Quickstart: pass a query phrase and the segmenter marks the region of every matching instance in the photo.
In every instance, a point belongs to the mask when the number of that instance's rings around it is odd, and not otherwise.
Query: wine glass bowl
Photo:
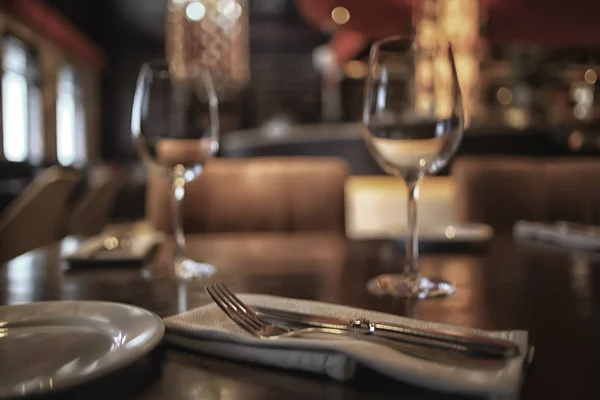
[[[138,152],[142,158],[153,170],[157,170],[168,176],[173,174],[175,165],[182,165],[191,173],[197,176],[205,162],[218,151],[218,105],[210,75],[204,70],[186,71],[187,75],[181,76],[172,74],[166,61],[157,60],[143,64],[139,76],[132,111],[132,132]]]
[[[418,197],[418,185],[423,176],[436,173],[446,166],[460,144],[464,129],[464,115],[460,90],[451,45],[441,37],[426,41],[411,37],[395,36],[376,42],[371,49],[367,79],[365,85],[365,100],[363,112],[363,137],[371,154],[386,173],[404,178],[409,192],[405,267],[403,273],[382,275],[369,282],[369,289],[376,294],[388,294],[401,297],[427,298],[451,294],[455,289],[447,282],[430,280],[418,273],[418,236],[416,220],[416,204]]]
[[[166,61],[153,61],[143,65],[139,75],[132,111],[131,128],[137,151],[152,173],[157,173],[170,183],[173,193],[173,224],[177,245],[173,260],[173,270],[178,277],[185,279],[205,277],[212,274],[215,270],[212,265],[191,260],[185,257],[185,240],[180,219],[180,207],[185,194],[185,185],[197,178],[203,171],[206,161],[213,157],[219,149],[218,103],[210,76],[205,69],[187,70],[185,75],[171,72]]]

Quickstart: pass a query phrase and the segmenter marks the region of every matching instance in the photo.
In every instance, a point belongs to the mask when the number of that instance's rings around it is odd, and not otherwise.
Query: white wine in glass
[[[464,131],[464,114],[452,50],[449,42],[442,38],[420,42],[413,37],[392,37],[377,42],[372,46],[369,62],[369,72],[365,86],[365,101],[363,115],[363,137],[370,152],[386,173],[403,178],[407,185],[409,198],[404,268],[401,273],[380,275],[371,280],[368,285],[370,291],[379,295],[386,294],[399,297],[424,299],[452,294],[455,290],[453,285],[442,280],[426,278],[419,273],[418,262],[417,202],[419,181],[426,175],[434,174],[445,166],[458,148]]]

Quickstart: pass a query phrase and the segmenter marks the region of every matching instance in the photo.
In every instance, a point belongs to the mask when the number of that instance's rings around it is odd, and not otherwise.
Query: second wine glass
[[[389,174],[403,178],[408,188],[408,210],[404,268],[402,273],[379,275],[368,283],[370,292],[408,298],[426,298],[448,295],[454,292],[454,286],[447,282],[422,276],[419,272],[419,264],[417,216],[417,204],[419,184],[423,176],[436,173],[445,166],[460,144],[464,128],[464,117],[460,90],[451,45],[441,37],[419,39],[415,37],[391,37],[375,43],[372,47],[369,60],[369,72],[365,86],[365,101],[363,113],[363,136],[368,148],[380,166]]]
[[[173,259],[174,274],[179,278],[188,279],[205,277],[213,274],[215,270],[213,265],[188,259],[185,252],[185,239],[181,221],[181,205],[185,195],[186,184],[197,178],[203,171],[205,162],[217,153],[219,146],[218,103],[210,75],[206,70],[187,71],[185,76],[180,76],[171,72],[166,61],[153,61],[143,65],[139,76],[133,104],[131,127],[133,136],[138,152],[152,173],[160,174],[171,185],[173,200],[173,225],[177,245]]]

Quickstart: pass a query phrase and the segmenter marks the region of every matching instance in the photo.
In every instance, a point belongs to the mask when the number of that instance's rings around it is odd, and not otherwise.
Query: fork
[[[416,357],[432,361],[441,362],[473,368],[490,367],[501,367],[505,363],[501,360],[476,358],[469,356],[467,347],[450,343],[440,344],[421,339],[402,341],[368,335],[347,329],[323,328],[285,329],[274,324],[259,315],[252,307],[245,304],[223,284],[216,284],[205,287],[206,292],[227,315],[233,321],[239,326],[257,338],[264,340],[270,340],[317,335],[349,337],[386,346],[400,352]]]

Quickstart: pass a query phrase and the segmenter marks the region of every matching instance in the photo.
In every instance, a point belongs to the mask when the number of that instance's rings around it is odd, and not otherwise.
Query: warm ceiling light
[[[578,103],[592,103],[594,99],[594,95],[593,88],[586,84],[582,82],[577,86],[573,92],[573,99]]]
[[[456,235],[456,228],[455,230],[454,226],[448,226],[445,230],[445,234],[446,238],[451,239],[453,239]]]
[[[586,119],[589,115],[589,107],[584,104],[578,104],[574,106],[573,112],[576,119],[582,120]]]
[[[206,13],[206,9],[203,3],[199,1],[195,1],[189,3],[186,7],[185,12],[188,19],[192,21],[199,21],[203,19]]]
[[[511,90],[505,87],[501,87],[497,92],[497,99],[501,104],[506,106],[512,103],[513,97]]]
[[[528,110],[516,108],[511,108],[506,111],[504,115],[504,119],[507,124],[512,127],[519,129],[524,129],[529,125],[531,117],[530,113]]]
[[[217,5],[217,10],[218,12],[231,20],[235,20],[239,18],[242,13],[242,9],[241,5],[234,0],[221,0]]]
[[[590,69],[589,69],[585,72],[584,77],[585,81],[590,84],[595,84],[598,78],[597,74],[594,70]]]
[[[334,22],[339,25],[342,25],[348,22],[350,18],[350,13],[348,9],[342,6],[338,6],[333,9],[331,13],[331,17]]]
[[[568,140],[568,144],[569,148],[573,151],[577,151],[581,149],[584,143],[585,138],[581,131],[577,130],[575,130],[569,135]]]
[[[368,71],[368,67],[366,63],[358,60],[351,60],[344,64],[343,71],[344,69],[344,74],[348,77],[352,79],[362,79],[366,76]]]

